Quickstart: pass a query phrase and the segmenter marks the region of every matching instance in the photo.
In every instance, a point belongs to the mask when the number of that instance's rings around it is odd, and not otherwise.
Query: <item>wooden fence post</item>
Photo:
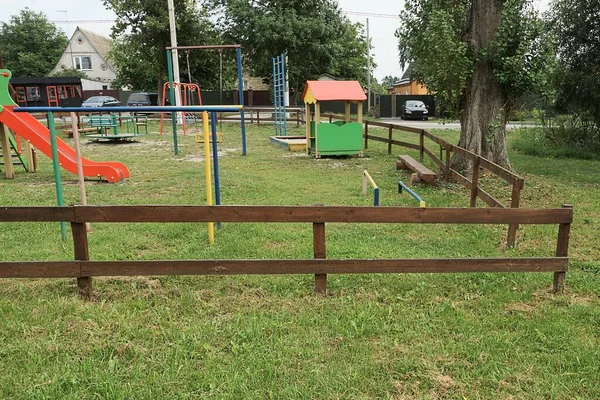
[[[257,110],[257,126],[260,127],[260,110]]]
[[[313,239],[314,259],[325,259],[326,257],[325,227],[325,223],[319,222],[320,223],[315,222],[313,225]],[[327,288],[327,274],[315,274],[315,294],[326,294]]]
[[[446,187],[449,183],[450,175],[450,167],[451,153],[451,149],[449,146],[447,149],[446,147],[445,172],[445,181]]]
[[[519,208],[520,200],[520,192],[523,186],[524,180],[521,178],[513,178],[512,185],[511,208]],[[510,224],[508,228],[507,239],[507,247],[514,247],[516,238],[516,233],[519,227],[519,224]]]
[[[390,125],[388,129],[389,129],[388,136],[388,154],[389,156],[392,152],[392,147],[393,131],[393,127]]]
[[[14,174],[14,170],[12,156],[11,146],[8,135],[11,134],[5,130],[4,125],[0,122],[0,145],[2,148],[2,156],[4,164],[5,176],[8,179],[13,179],[15,175]]]
[[[367,149],[368,147],[368,120],[365,120],[364,123],[365,123],[364,138],[364,149]]]
[[[422,164],[424,157],[424,130],[421,130],[420,133],[420,149],[419,160]]]
[[[86,223],[71,222],[71,226],[73,238],[75,259],[79,261],[89,261],[89,253]],[[77,278],[79,296],[83,299],[89,300],[92,296],[93,292],[92,279],[91,277],[84,277],[82,276]]]
[[[571,223],[563,223],[559,225],[556,253],[556,257],[568,257],[568,250],[570,231]],[[566,273],[566,271],[561,271],[559,272],[554,272],[553,283],[553,292],[556,294],[561,294],[564,292]],[[572,205],[565,204],[562,208],[568,208],[572,209]]]
[[[476,203],[478,190],[478,184],[480,164],[480,156],[475,156],[477,157],[473,160],[472,169],[472,179],[471,190],[470,203],[470,207],[476,207]]]

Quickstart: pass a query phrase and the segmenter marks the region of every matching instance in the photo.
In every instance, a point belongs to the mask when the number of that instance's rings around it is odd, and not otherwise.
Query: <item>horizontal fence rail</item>
[[[92,276],[184,275],[277,274],[315,274],[315,292],[322,293],[326,292],[326,279],[328,273],[432,273],[483,272],[554,272],[554,290],[558,293],[563,291],[568,262],[568,241],[573,214],[571,206],[556,209],[442,208],[303,206],[144,206],[76,206],[54,207],[0,207],[0,223],[15,222],[71,222],[75,261],[0,261],[0,278],[77,278],[80,295],[85,298],[92,296]],[[86,222],[107,223],[180,223],[197,222],[312,223],[314,259],[246,260],[188,260],[90,261]],[[555,257],[439,259],[326,259],[325,223],[401,223],[424,224],[555,224],[559,226]]]

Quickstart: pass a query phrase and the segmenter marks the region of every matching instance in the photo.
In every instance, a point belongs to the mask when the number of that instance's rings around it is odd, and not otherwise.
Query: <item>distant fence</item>
[[[574,211],[569,205],[559,209],[407,208],[395,207],[283,206],[76,206],[54,207],[0,207],[0,222],[70,222],[74,248],[74,261],[0,261],[0,278],[77,278],[79,294],[88,299],[92,294],[92,276],[214,275],[253,274],[315,274],[315,292],[322,293],[326,292],[327,273],[447,273],[470,272],[554,272],[553,288],[556,293],[563,292],[568,262],[569,233]],[[312,223],[314,259],[196,260],[155,260],[91,261],[86,226],[87,222],[100,223],[204,223],[208,222],[263,223]],[[327,259],[325,223],[353,223],[462,224],[559,224],[555,257],[500,258],[412,259]]]

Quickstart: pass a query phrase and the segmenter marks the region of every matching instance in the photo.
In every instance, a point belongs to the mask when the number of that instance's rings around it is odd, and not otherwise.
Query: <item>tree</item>
[[[598,127],[600,125],[600,69],[598,61],[600,57],[600,48],[599,44],[600,32],[600,5],[599,1],[586,0],[574,1],[558,0],[553,4],[551,19],[557,41],[559,58],[556,78],[557,88],[557,107],[559,111],[568,112],[593,119]]]
[[[14,77],[38,77],[45,76],[53,69],[66,47],[68,41],[66,35],[54,25],[50,23],[44,13],[32,11],[25,7],[18,15],[13,15],[8,23],[2,22],[0,29],[0,46],[4,67],[11,70]]]
[[[83,79],[90,79],[88,75],[83,71],[78,70],[74,68],[70,68],[62,70],[61,70],[51,75],[51,76],[56,77],[77,77]]]
[[[109,56],[118,70],[115,84],[119,86],[129,86],[135,89],[162,91],[162,85],[167,79],[166,47],[170,45],[170,35],[168,11],[166,4],[159,6],[152,0],[103,0],[105,6],[116,14],[117,19],[111,33],[114,43]],[[194,0],[174,0],[178,42],[178,46],[220,44],[221,40],[218,32],[209,18],[203,3],[199,4]],[[192,80],[203,88],[218,88],[219,72],[219,57],[217,52],[195,50],[190,53],[190,69]],[[184,51],[179,51],[180,68],[182,81],[187,77],[186,55]],[[232,80],[230,72],[227,76],[228,81]]]
[[[381,84],[385,89],[390,88],[397,82],[401,79],[395,76],[388,75],[384,77]]]
[[[336,2],[331,0],[295,0],[291,1],[259,0],[249,2],[245,0],[222,0],[217,2],[221,5],[224,16],[219,21],[226,37],[232,41],[239,42],[244,47],[245,65],[254,75],[263,77],[266,81],[270,81],[272,74],[272,58],[287,51],[290,89],[298,96],[305,81],[326,73],[345,79],[359,80],[365,87],[367,72],[367,41],[361,24],[353,24],[343,15]]]
[[[458,116],[461,122],[460,146],[485,157],[505,167],[510,168],[505,135],[507,115],[512,105],[523,93],[538,90],[548,83],[549,71],[553,59],[551,42],[545,38],[542,22],[528,0],[407,0],[405,9],[400,15],[402,23],[396,34],[399,39],[400,60],[403,65],[410,63],[413,71],[412,78],[424,83],[436,96],[441,106],[447,114]],[[465,169],[468,165],[463,157],[455,156],[453,162],[454,168]]]

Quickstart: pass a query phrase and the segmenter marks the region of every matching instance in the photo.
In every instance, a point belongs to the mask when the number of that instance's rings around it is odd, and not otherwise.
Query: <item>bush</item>
[[[580,115],[560,116],[553,118],[548,118],[541,112],[538,116],[539,125],[531,128],[522,128],[517,131],[517,135],[512,147],[529,155],[544,156],[558,158],[600,159],[600,127],[590,119]]]

